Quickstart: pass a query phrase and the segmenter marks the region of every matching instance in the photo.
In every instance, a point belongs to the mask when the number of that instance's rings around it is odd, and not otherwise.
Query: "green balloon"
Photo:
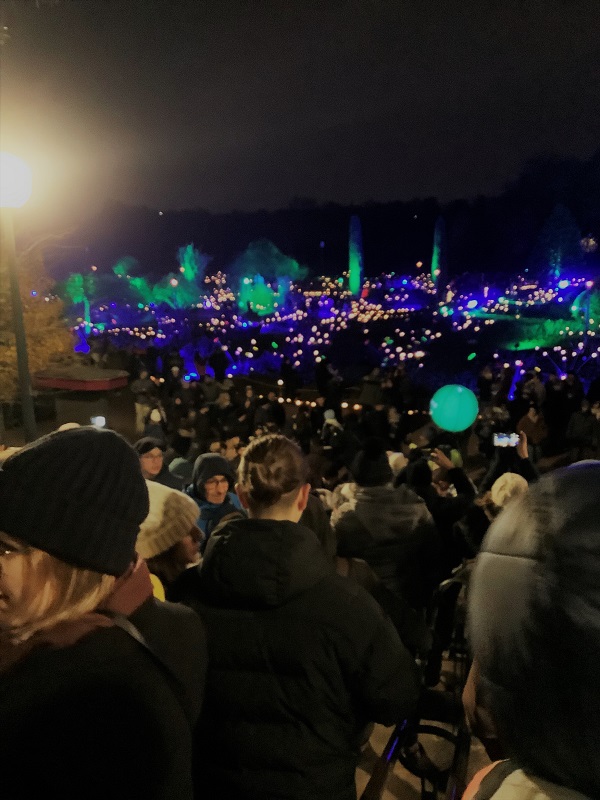
[[[474,393],[466,387],[456,384],[451,384],[443,387],[436,392],[430,401],[430,413],[433,420],[441,429],[451,432],[462,432],[472,425],[476,418],[479,410],[478,401]]]

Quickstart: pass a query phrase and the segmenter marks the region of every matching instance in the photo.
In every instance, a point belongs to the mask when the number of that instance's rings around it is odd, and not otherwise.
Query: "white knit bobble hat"
[[[491,488],[491,501],[498,507],[503,507],[508,502],[514,498],[523,495],[528,489],[528,482],[520,475],[515,473],[507,472],[500,476],[494,483]]]
[[[192,498],[182,492],[165,486],[154,481],[146,481],[150,502],[150,510],[148,515],[141,525],[136,544],[137,553],[144,559],[152,558],[166,551],[189,534],[193,527],[197,523],[200,513],[197,505]]]

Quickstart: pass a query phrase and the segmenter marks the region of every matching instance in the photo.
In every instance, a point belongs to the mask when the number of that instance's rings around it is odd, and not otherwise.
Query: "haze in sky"
[[[293,197],[312,197],[318,202],[356,203],[435,196],[443,200],[500,192],[529,158],[547,154],[586,158],[600,145],[600,12],[596,0],[228,0],[0,0],[1,20],[10,37],[1,48],[0,144],[28,159],[34,168],[37,187],[26,214],[70,219],[94,212],[110,199],[157,208],[255,209],[285,207]]]

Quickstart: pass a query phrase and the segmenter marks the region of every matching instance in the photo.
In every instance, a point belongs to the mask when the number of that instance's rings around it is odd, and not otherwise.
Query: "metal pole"
[[[0,251],[6,260],[6,266],[9,274],[14,331],[16,342],[18,376],[22,408],[22,414],[26,441],[32,441],[37,437],[35,417],[28,362],[27,346],[25,332],[17,269],[13,221],[11,208],[0,208],[1,230],[1,243]]]

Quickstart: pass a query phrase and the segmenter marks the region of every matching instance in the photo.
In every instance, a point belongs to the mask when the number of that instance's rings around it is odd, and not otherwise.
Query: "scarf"
[[[62,621],[50,628],[40,630],[22,642],[13,642],[4,635],[0,635],[0,674],[8,672],[39,648],[47,648],[60,649],[72,646],[98,629],[115,626],[109,614],[118,613],[128,617],[153,595],[149,571],[144,560],[138,557],[137,561],[132,563],[126,573],[118,578],[111,593],[97,610],[83,614],[75,619]]]

